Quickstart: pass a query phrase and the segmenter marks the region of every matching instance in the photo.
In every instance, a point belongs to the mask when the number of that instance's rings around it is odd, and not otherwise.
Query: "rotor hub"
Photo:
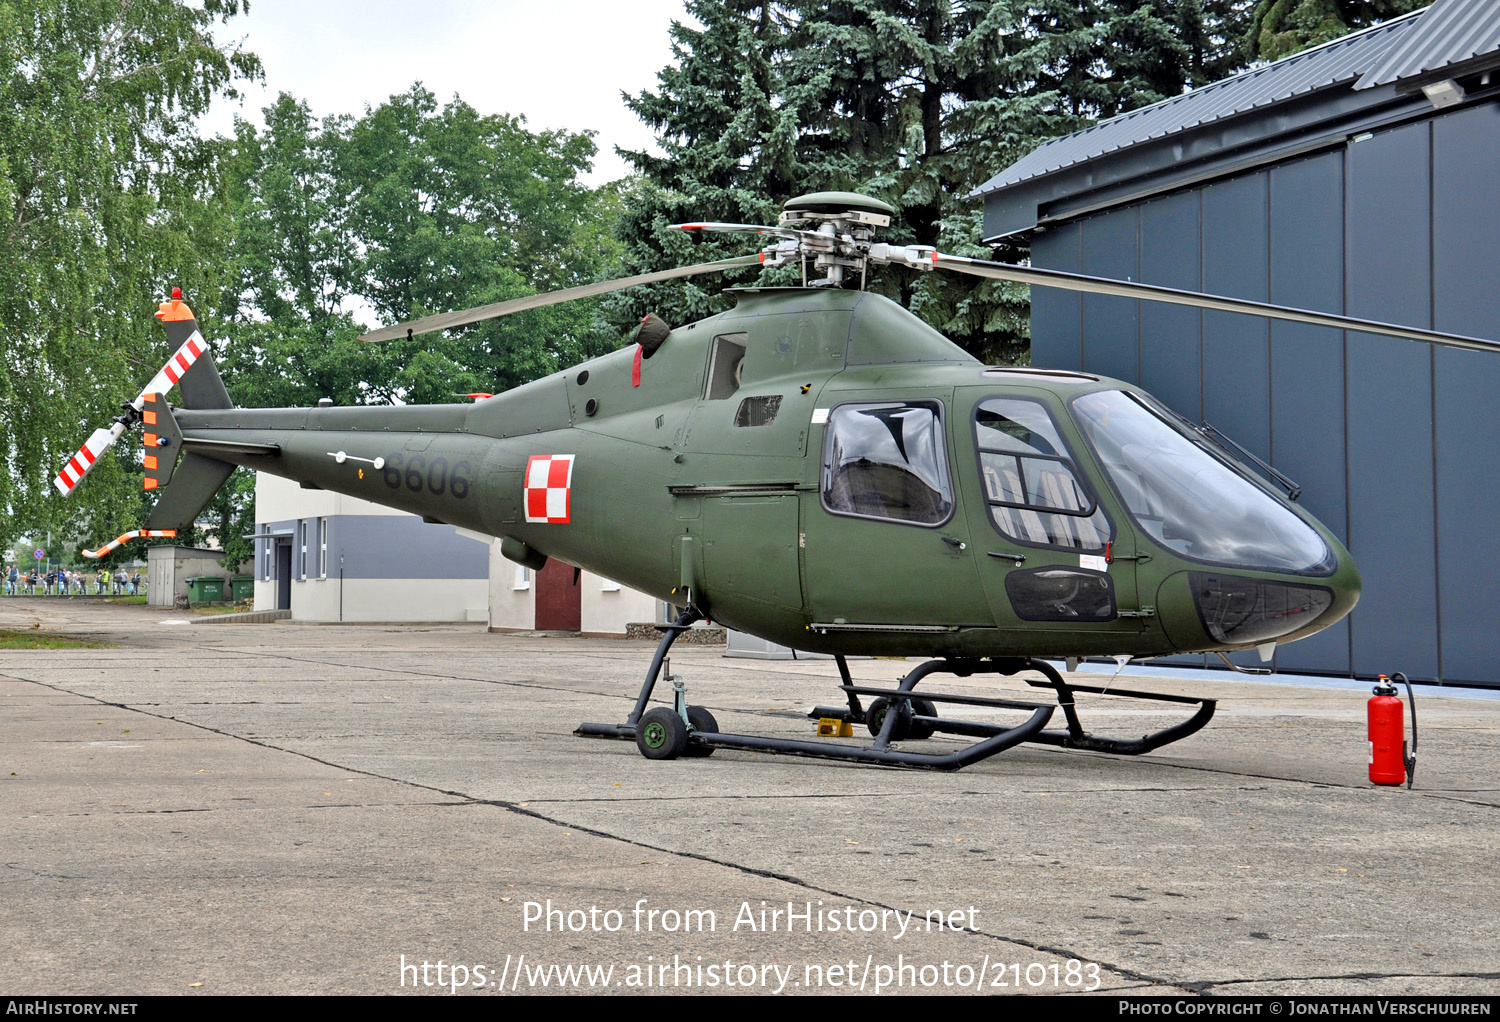
[[[889,226],[896,210],[889,204],[869,196],[851,192],[832,191],[807,194],[791,199],[784,206],[778,222],[783,226],[797,223],[810,222],[831,224],[840,232],[861,226],[868,228]]]

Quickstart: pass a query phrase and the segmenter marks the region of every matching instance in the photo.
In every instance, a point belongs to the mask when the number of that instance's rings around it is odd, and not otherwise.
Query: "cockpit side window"
[[[832,513],[931,526],[942,524],[952,515],[954,500],[943,440],[941,408],[936,402],[848,404],[833,409],[828,420],[822,474],[823,506]]]
[[[1066,547],[1081,550],[1103,550],[1112,537],[1110,522],[1079,479],[1074,463],[1046,407],[1029,399],[995,397],[980,402],[975,415],[976,445],[992,524],[1003,534],[1022,543]]]

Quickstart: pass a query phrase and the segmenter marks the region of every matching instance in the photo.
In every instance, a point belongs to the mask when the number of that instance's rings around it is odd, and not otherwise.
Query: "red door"
[[[536,574],[535,589],[535,629],[543,631],[579,631],[581,627],[581,587],[576,579],[577,571],[572,565],[552,559]]]

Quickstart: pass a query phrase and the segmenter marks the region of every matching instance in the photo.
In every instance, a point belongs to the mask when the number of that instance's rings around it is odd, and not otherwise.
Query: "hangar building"
[[[1500,0],[1439,0],[1429,8],[1051,141],[1004,170],[973,194],[983,199],[986,238],[1024,237],[1037,265],[1500,339]],[[1415,679],[1500,686],[1500,573],[1487,557],[1488,539],[1500,515],[1500,463],[1494,439],[1500,416],[1500,356],[1250,317],[1036,288],[1032,314],[1034,364],[1094,372],[1136,382],[1194,421],[1205,420],[1303,486],[1301,502],[1346,542],[1364,575],[1364,598],[1346,623],[1276,651],[1277,670],[1364,677],[1401,670]]]

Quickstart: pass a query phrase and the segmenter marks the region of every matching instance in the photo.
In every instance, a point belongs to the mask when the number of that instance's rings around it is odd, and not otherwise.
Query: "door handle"
[[[1026,559],[1025,555],[998,552],[994,551],[987,551],[988,556],[1001,559],[1013,560],[1018,565],[1024,563]]]

